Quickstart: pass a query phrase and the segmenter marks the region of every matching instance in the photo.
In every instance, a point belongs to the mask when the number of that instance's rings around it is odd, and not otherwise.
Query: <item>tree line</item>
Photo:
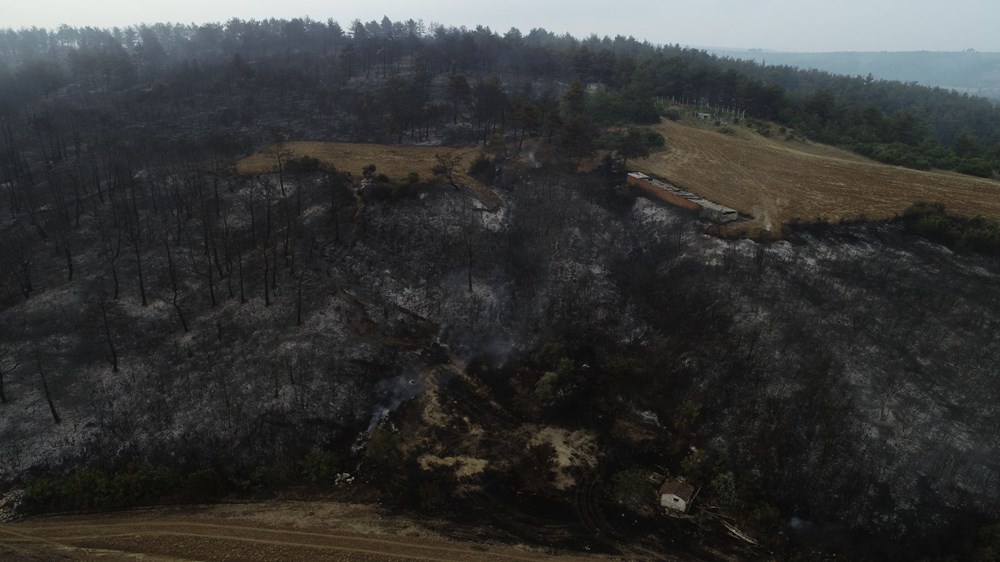
[[[809,138],[839,145],[885,162],[913,167],[949,169],[989,177],[1000,167],[1000,111],[992,101],[947,90],[859,76],[843,76],[719,57],[677,45],[655,45],[626,36],[577,38],[536,28],[524,33],[514,27],[502,34],[482,25],[473,29],[426,25],[421,21],[354,21],[345,27],[333,20],[290,19],[244,20],[234,18],[224,23],[144,25],[111,29],[62,27],[53,31],[38,28],[0,31],[0,115],[18,115],[38,130],[54,127],[53,116],[26,109],[69,87],[74,98],[126,91],[143,99],[226,92],[244,97],[242,103],[219,109],[216,117],[221,124],[254,120],[277,104],[307,107],[348,120],[352,134],[373,140],[420,141],[467,116],[471,129],[449,139],[454,142],[478,140],[486,145],[491,135],[554,131],[558,124],[547,120],[562,90],[577,77],[591,89],[589,111],[596,124],[649,123],[659,119],[657,99],[733,110],[754,118],[772,120]]]

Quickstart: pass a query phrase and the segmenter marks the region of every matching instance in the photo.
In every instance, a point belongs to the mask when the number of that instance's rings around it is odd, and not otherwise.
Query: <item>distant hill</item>
[[[974,51],[952,52],[919,51],[915,52],[850,52],[804,53],[779,52],[754,49],[745,50],[712,48],[707,51],[718,55],[776,65],[785,65],[808,69],[816,69],[844,75],[866,75],[871,74],[877,78],[907,82],[915,82],[929,86],[938,86],[1000,100],[1000,53]]]

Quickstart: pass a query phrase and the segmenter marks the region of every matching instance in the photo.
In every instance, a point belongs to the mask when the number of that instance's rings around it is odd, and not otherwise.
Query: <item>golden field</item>
[[[885,219],[895,217],[915,201],[942,202],[949,212],[961,215],[1000,218],[1000,182],[947,172],[920,171],[878,163],[839,149],[807,142],[775,140],[738,126],[733,134],[724,134],[710,127],[666,121],[655,128],[665,136],[667,149],[631,163],[631,168],[660,177],[710,200],[736,209],[753,217],[752,223],[741,228],[777,231],[788,221],[821,219],[833,222],[860,218]]]
[[[497,208],[501,202],[494,192],[465,173],[471,163],[480,154],[480,149],[473,147],[456,148],[310,141],[295,141],[281,144],[281,148],[291,158],[310,156],[360,178],[364,167],[369,164],[376,164],[376,173],[382,173],[395,180],[402,181],[412,172],[418,173],[423,181],[433,178],[432,169],[436,162],[435,155],[452,155],[461,157],[456,180],[466,185],[487,208]],[[239,173],[247,175],[269,173],[276,170],[275,144],[257,153],[239,161],[236,166]]]

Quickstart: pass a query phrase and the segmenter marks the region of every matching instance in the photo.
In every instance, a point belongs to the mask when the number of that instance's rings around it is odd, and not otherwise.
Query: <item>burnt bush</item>
[[[63,511],[89,511],[135,507],[161,503],[184,488],[185,483],[169,470],[147,465],[130,465],[119,472],[111,472],[98,467],[90,467],[60,480],[48,477],[38,478],[27,487],[20,508],[26,513],[41,513]],[[205,496],[199,496],[191,499],[197,501]]]

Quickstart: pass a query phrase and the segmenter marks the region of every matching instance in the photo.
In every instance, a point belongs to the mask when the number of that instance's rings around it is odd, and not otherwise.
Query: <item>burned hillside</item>
[[[419,460],[435,474],[443,464],[471,468],[466,487],[489,486],[491,473],[516,475],[527,468],[505,464],[513,453],[497,439],[531,444],[524,423],[593,435],[594,457],[572,470],[570,486],[600,466],[615,473],[637,463],[663,465],[701,478],[705,496],[732,509],[763,501],[785,517],[837,522],[886,537],[938,536],[959,522],[996,516],[991,379],[1000,351],[993,335],[1000,317],[995,259],[959,254],[904,233],[900,224],[837,226],[770,243],[714,238],[696,220],[646,199],[634,199],[600,176],[576,177],[534,169],[528,161],[508,161],[504,183],[493,186],[504,205],[489,212],[468,192],[431,184],[402,199],[368,200],[358,220],[347,188],[340,193],[340,223],[333,223],[321,172],[290,182],[282,199],[276,177],[242,180],[220,190],[218,215],[209,178],[190,177],[203,214],[152,230],[136,261],[126,221],[157,225],[150,207],[128,220],[132,189],[155,201],[157,175],[138,176],[102,207],[108,215],[122,196],[123,233],[101,234],[103,213],[83,213],[73,235],[73,279],[55,240],[57,213],[46,212],[36,227],[8,222],[5,259],[13,260],[30,248],[31,291],[26,297],[7,284],[4,343],[21,365],[4,374],[2,478],[12,484],[97,463],[141,462],[190,470],[215,467],[221,478],[246,479],[256,470],[318,450],[332,451],[344,465],[375,428],[398,426],[404,437],[399,463]],[[253,220],[239,209],[256,191],[273,196],[271,235],[262,205]],[[455,419],[477,430],[463,437],[450,434]],[[444,410],[414,416],[435,395]],[[729,498],[716,488],[719,477],[733,480]],[[447,407],[452,391],[463,397],[457,414]],[[426,375],[444,359],[456,371]],[[297,191],[304,193],[302,215],[293,209]],[[620,429],[637,423],[648,439]]]
[[[650,88],[648,72],[677,60],[631,39],[582,44],[539,31],[521,41],[484,30],[405,34],[389,21],[345,33],[330,23],[303,35],[270,21],[265,34],[218,38],[208,30],[147,31],[133,46],[100,31],[53,42],[48,52],[0,42],[14,72],[1,71],[0,104],[0,490],[23,514],[288,494],[323,494],[446,518],[442,532],[647,558],[749,559],[782,556],[918,557],[970,553],[999,517],[996,427],[1000,263],[987,242],[996,240],[985,219],[961,219],[986,242],[952,250],[916,234],[936,231],[941,241],[961,231],[934,213],[899,221],[798,225],[776,240],[726,239],[697,217],[645,197],[627,186],[624,163],[660,147],[663,137],[622,124],[660,120],[656,97],[718,97],[725,87],[685,80]],[[656,509],[658,486],[678,476],[696,490],[689,512],[671,519]],[[397,143],[392,150],[365,145],[364,162],[348,161],[343,146],[364,141]],[[748,78],[746,87],[778,97],[782,93]],[[318,145],[322,159],[293,149]]]

